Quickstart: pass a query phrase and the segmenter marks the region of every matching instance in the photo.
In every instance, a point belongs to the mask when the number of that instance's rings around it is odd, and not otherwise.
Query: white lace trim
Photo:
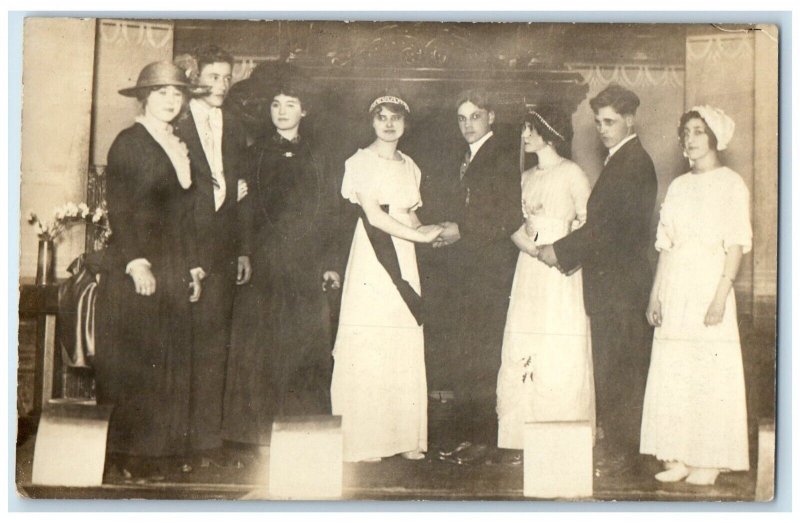
[[[177,177],[180,184],[184,189],[188,189],[191,185],[191,172],[188,151],[186,146],[173,132],[171,125],[145,116],[137,116],[135,120],[146,128],[151,135],[162,148],[169,158],[176,172]]]

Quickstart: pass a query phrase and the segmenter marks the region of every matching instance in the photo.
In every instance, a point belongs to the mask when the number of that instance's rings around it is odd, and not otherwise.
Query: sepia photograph
[[[779,190],[779,77],[780,24],[756,13],[747,23],[642,23],[528,20],[511,22],[418,20],[284,19],[174,17],[127,13],[125,17],[26,16],[23,21],[19,186],[18,247],[17,303],[16,390],[16,430],[10,428],[16,496],[28,500],[241,500],[771,502],[775,496]]]

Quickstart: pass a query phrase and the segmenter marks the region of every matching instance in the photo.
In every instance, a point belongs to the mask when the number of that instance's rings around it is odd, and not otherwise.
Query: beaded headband
[[[382,96],[375,99],[371,104],[369,108],[368,112],[371,112],[378,106],[385,103],[389,103],[399,105],[403,107],[407,113],[411,113],[410,109],[407,103],[401,99],[397,97],[393,96]]]
[[[566,140],[563,135],[557,131],[536,111],[531,109],[529,113],[536,117],[545,127],[563,141],[567,141]]]

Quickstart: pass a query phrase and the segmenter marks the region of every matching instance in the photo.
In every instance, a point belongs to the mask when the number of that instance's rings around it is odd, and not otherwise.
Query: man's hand
[[[241,201],[248,193],[248,186],[245,180],[239,178],[237,185],[237,202]]]
[[[202,281],[206,276],[206,275],[202,268],[198,268],[190,269],[190,273],[192,281],[189,285],[190,290],[190,294],[189,301],[195,303],[199,301],[202,293]]]
[[[249,256],[239,256],[237,266],[237,278],[236,285],[243,285],[249,282],[252,274],[252,270]]]
[[[443,229],[439,236],[432,244],[433,248],[449,245],[458,241],[461,237],[458,224],[453,222],[442,222],[440,225],[444,228]]]
[[[325,271],[323,274],[323,283],[322,288],[323,292],[327,292],[328,289],[339,289],[341,286],[341,278],[338,272],[334,271]]]
[[[539,247],[538,255],[538,259],[550,267],[558,267],[558,260],[552,244],[548,244]]]

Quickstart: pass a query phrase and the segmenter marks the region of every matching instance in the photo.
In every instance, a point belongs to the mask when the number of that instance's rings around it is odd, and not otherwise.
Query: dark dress
[[[108,154],[107,179],[107,197],[110,223],[113,233],[107,254],[107,265],[99,283],[96,305],[97,348],[95,362],[98,403],[114,405],[107,446],[111,452],[153,457],[179,454],[185,452],[189,416],[191,325],[189,289],[191,261],[195,259],[194,236],[190,234],[191,188],[185,191],[179,183],[173,166],[165,152],[142,125],[138,123],[118,134]],[[156,281],[156,292],[149,297],[136,294],[133,280],[125,272],[128,262],[139,258],[147,258]]]
[[[269,444],[271,425],[275,415],[329,414],[332,336],[328,295],[322,292],[322,275],[327,270],[340,270],[336,254],[338,234],[336,180],[327,175],[324,163],[305,140],[287,141],[277,133],[250,147],[249,155],[254,163],[249,171],[249,203],[253,224],[252,261],[253,275],[249,284],[239,287],[235,301],[223,416],[223,437],[229,440],[254,444]]]

